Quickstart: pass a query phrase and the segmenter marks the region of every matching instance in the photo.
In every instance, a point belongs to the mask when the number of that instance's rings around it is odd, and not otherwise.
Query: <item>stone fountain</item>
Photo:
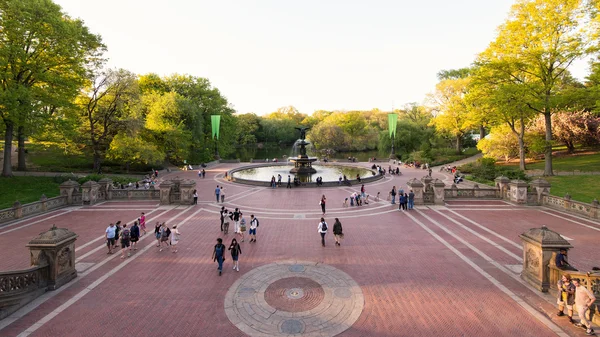
[[[306,130],[311,129],[308,127],[296,127],[295,129],[300,130],[300,139],[296,143],[300,148],[299,150],[300,154],[295,158],[290,158],[290,162],[294,163],[294,168],[290,169],[290,173],[305,174],[309,174],[316,173],[316,170],[312,167],[312,163],[318,159],[316,158],[312,158],[307,156],[306,151],[306,145],[311,144],[305,140],[306,134]]]

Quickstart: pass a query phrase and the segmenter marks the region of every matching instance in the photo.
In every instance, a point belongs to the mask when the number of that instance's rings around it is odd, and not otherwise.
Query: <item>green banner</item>
[[[217,140],[218,139],[219,139],[220,119],[221,116],[219,115],[211,115],[212,133],[212,138],[214,139],[216,135]]]
[[[393,138],[396,132],[397,121],[398,115],[394,113],[390,113],[388,114],[389,128],[389,136]]]

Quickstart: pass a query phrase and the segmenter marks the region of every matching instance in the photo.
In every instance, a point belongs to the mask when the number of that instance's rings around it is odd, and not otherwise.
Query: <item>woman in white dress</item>
[[[170,248],[173,253],[176,253],[177,251],[177,246],[178,242],[180,239],[180,233],[177,228],[177,224],[172,227],[171,236],[171,244]]]

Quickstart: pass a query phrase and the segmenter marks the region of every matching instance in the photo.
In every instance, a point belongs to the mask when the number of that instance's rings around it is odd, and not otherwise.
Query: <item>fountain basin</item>
[[[318,172],[313,174],[289,173],[295,167],[287,163],[264,163],[266,164],[251,165],[237,168],[228,172],[228,176],[230,180],[240,183],[262,186],[269,186],[272,175],[276,178],[279,173],[282,177],[282,185],[287,185],[287,175],[291,176],[292,182],[294,177],[298,177],[303,186],[316,186],[316,177],[323,177],[323,186],[338,186],[338,180],[340,175],[346,175],[353,186],[358,183],[356,177],[357,173],[361,178],[361,183],[366,183],[378,180],[384,178],[373,170],[368,168],[345,165],[328,164],[320,165],[312,165]]]

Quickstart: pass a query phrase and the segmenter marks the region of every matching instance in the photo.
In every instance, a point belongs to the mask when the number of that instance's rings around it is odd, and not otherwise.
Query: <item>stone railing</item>
[[[570,196],[568,195],[563,198],[546,194],[542,194],[542,205],[550,208],[575,214],[594,219],[600,219],[600,206],[597,200],[595,200],[590,204],[571,200]]]
[[[111,200],[150,200],[154,199],[159,200],[160,198],[160,189],[133,189],[135,190],[127,189],[113,189],[108,193],[111,193]]]
[[[491,188],[481,188],[476,184],[471,188],[458,188],[454,183],[450,189],[444,189],[444,199],[472,199],[476,198],[497,199],[502,199],[501,193],[499,189]]]
[[[0,210],[0,223],[6,222],[28,216],[39,214],[59,208],[67,206],[67,196],[59,196],[51,198],[46,198],[43,194],[39,201],[23,205],[16,201],[12,208]]]
[[[549,277],[550,289],[558,292],[557,284],[564,273],[570,274],[572,278],[576,278],[580,279],[580,284],[589,290],[595,295],[596,299],[595,303],[591,306],[588,319],[592,320],[595,324],[600,325],[600,316],[598,312],[600,309],[600,271],[586,272],[567,270],[562,270],[557,267],[551,262],[549,265]],[[553,254],[551,261],[554,261],[555,254]]]
[[[35,266],[31,268],[23,270],[15,271],[0,272],[0,320],[5,318],[17,309],[45,292],[47,285],[49,265],[45,264],[40,266]]]

